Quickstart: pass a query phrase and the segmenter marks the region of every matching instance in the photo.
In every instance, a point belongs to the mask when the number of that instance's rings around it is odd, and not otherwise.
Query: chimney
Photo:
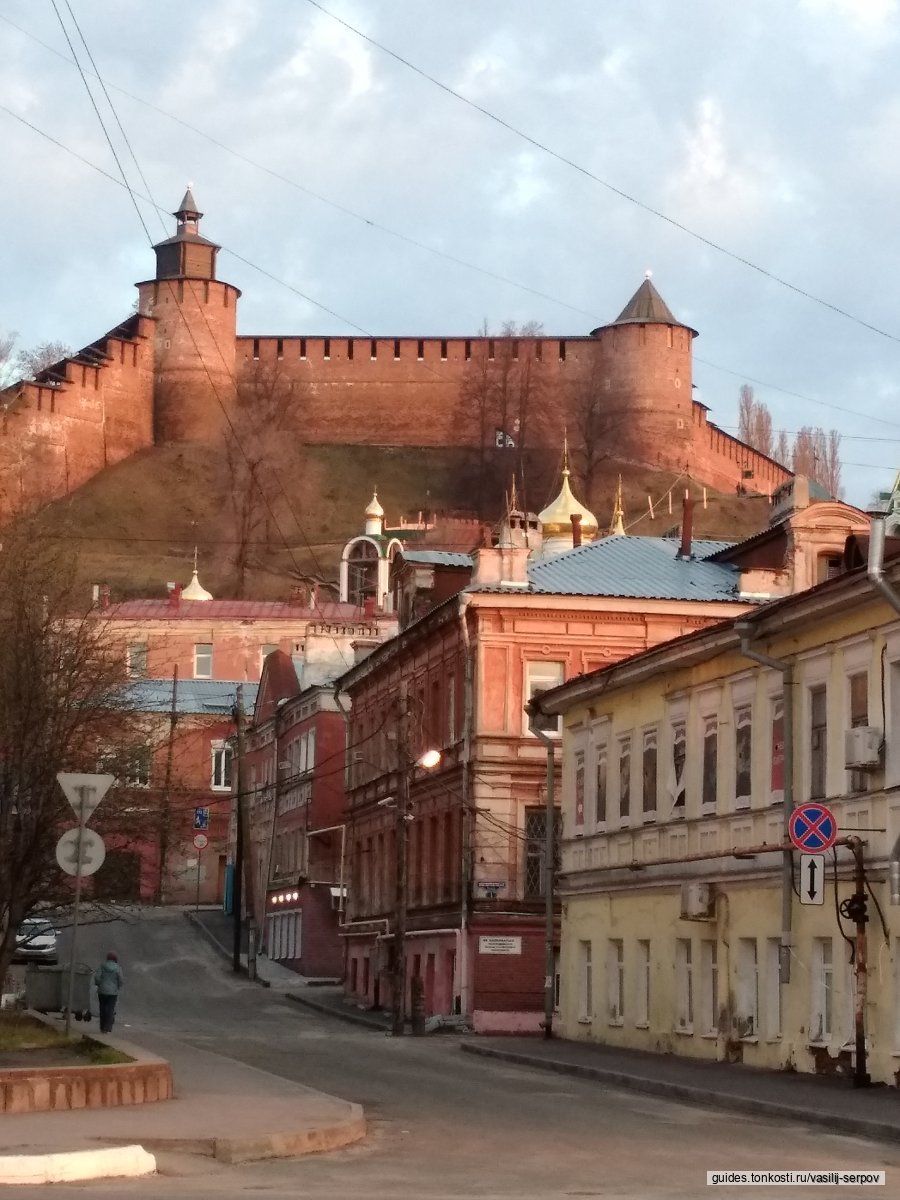
[[[110,605],[110,589],[108,583],[104,583],[99,586],[99,604],[101,610],[107,610]]]
[[[681,559],[690,559],[692,555],[692,537],[693,501],[686,490],[683,502],[683,511],[681,531],[681,542],[677,557]]]
[[[366,596],[364,600],[364,615],[368,618],[374,617],[375,613],[376,601],[374,596]]]
[[[306,589],[301,585],[295,585],[290,588],[288,603],[292,606],[304,607],[306,596]]]
[[[169,605],[174,608],[178,607],[180,604],[182,589],[182,583],[177,583],[169,590]]]
[[[582,531],[581,527],[582,521],[582,515],[578,513],[572,513],[570,516],[572,526],[573,542],[573,548],[581,546],[582,542]]]
[[[92,606],[96,607],[99,603],[100,591],[100,585],[96,583],[92,585]]]

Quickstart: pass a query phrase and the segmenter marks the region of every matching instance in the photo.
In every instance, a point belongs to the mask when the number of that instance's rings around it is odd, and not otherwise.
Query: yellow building
[[[819,799],[837,818],[839,839],[859,837],[870,894],[867,933],[868,991],[863,1010],[868,1067],[874,1080],[893,1084],[900,1064],[900,923],[891,904],[889,862],[900,857],[900,620],[888,594],[900,601],[900,561],[884,570],[882,591],[862,567],[754,611],[573,680],[542,695],[539,707],[548,714],[563,714],[563,832],[559,884],[562,924],[558,1029],[563,1037],[804,1072],[853,1071],[855,1064],[855,923],[838,915],[838,905],[854,891],[854,852],[846,843],[825,857],[824,891],[819,859],[785,851],[787,812],[796,804]],[[861,553],[851,537],[847,552]]]

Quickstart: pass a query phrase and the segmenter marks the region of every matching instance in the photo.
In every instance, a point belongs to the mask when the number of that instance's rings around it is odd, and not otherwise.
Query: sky
[[[207,236],[222,244],[218,275],[242,289],[239,332],[275,334],[465,335],[509,321],[540,321],[548,334],[578,335],[615,318],[648,271],[677,318],[695,328],[695,395],[711,408],[710,419],[736,433],[738,389],[746,381],[770,408],[776,429],[818,425],[841,432],[846,499],[866,507],[875,489],[890,487],[900,463],[900,239],[900,0],[687,0],[555,0],[453,0],[191,0],[6,0],[0,20],[0,155],[0,332],[16,332],[21,347],[49,340],[86,345],[131,312],[135,282],[154,273],[149,243],[175,232],[171,211],[192,181]],[[66,42],[57,10],[89,72],[73,13],[114,104],[114,118],[95,79],[87,77],[130,183],[164,210],[138,199],[143,228]]]

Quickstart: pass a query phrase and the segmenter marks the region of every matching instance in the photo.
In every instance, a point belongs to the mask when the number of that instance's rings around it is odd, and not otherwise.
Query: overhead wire
[[[388,47],[330,10],[317,0],[307,0],[308,4],[365,42],[393,59],[442,91],[538,150],[601,186],[631,204],[694,239],[703,245],[759,274],[766,279],[886,339],[900,343],[900,335],[892,333],[793,283],[698,231],[596,174],[575,160],[549,146],[437,78],[409,59]]]

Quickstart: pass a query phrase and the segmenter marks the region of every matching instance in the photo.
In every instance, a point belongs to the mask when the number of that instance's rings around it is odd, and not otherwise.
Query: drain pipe
[[[470,904],[469,900],[472,883],[475,813],[470,794],[470,781],[474,716],[474,670],[471,641],[467,619],[469,596],[462,592],[459,597],[459,613],[460,631],[463,650],[464,701],[463,710],[463,743],[461,789],[460,851],[461,855],[460,872],[461,897],[457,952],[460,1016],[468,1013],[470,970],[469,927]]]
[[[874,518],[871,524],[867,570],[867,577],[888,604],[900,614],[900,596],[884,577],[883,568],[886,531],[886,521],[882,518]],[[889,867],[889,884],[890,902],[892,906],[900,906],[900,836],[899,834],[890,852]]]
[[[746,622],[737,621],[734,627],[740,638],[740,652],[747,658],[761,665],[781,673],[783,677],[783,715],[784,737],[783,796],[784,842],[789,846],[789,825],[794,806],[794,685],[793,664],[786,660],[772,657],[753,649],[751,643],[755,633],[753,626]],[[780,949],[780,982],[782,986],[791,983],[791,959],[790,952],[792,921],[793,887],[793,862],[791,848],[783,850],[782,869],[782,923]]]

